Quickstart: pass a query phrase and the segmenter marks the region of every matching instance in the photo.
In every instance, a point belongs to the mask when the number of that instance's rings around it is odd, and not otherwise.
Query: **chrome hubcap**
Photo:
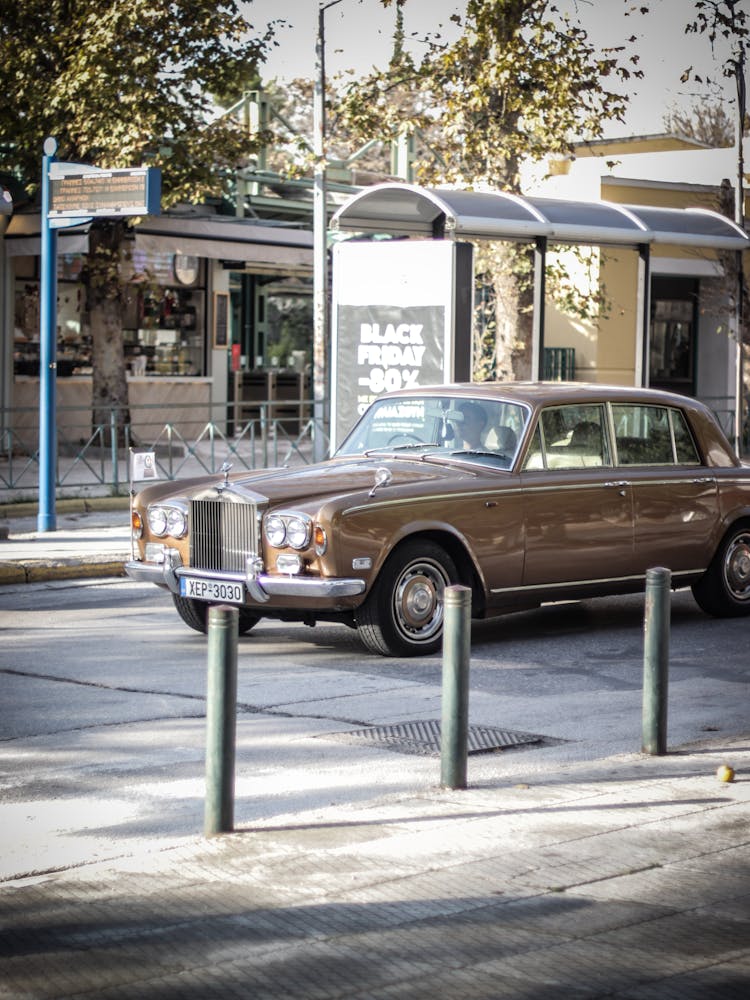
[[[735,538],[728,547],[725,557],[724,566],[724,576],[728,589],[736,600],[744,601],[750,599],[750,533],[743,533]]]
[[[395,617],[400,630],[410,638],[424,641],[433,637],[441,629],[443,617],[443,591],[448,582],[440,566],[425,561],[421,561],[408,567],[401,576],[394,595]]]

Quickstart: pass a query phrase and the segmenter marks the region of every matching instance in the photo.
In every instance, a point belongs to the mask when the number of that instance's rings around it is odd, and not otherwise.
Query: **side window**
[[[544,456],[543,455],[540,428],[538,424],[532,438],[523,464],[522,471],[537,470],[545,468]]]
[[[604,408],[598,404],[589,404],[551,407],[541,413],[541,427],[546,465],[548,469],[569,469],[608,466],[611,462],[605,429]]]
[[[612,405],[614,423],[618,465],[653,465],[700,464],[692,437],[681,412],[663,407],[627,404],[629,405]]]
[[[682,412],[678,410],[671,410],[670,415],[672,423],[674,441],[676,452],[676,459],[678,464],[699,465],[700,459],[695,444]]]

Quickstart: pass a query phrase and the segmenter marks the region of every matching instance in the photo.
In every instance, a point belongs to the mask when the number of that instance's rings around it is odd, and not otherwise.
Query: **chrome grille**
[[[258,553],[257,508],[254,503],[219,500],[193,500],[190,505],[190,563],[192,568],[218,571],[244,573],[246,557],[250,553]]]

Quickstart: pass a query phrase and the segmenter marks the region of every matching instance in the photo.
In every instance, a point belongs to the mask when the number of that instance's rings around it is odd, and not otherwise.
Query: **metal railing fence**
[[[116,407],[108,410],[108,419],[93,425],[90,407],[57,407],[57,448],[56,493],[59,497],[100,494],[125,495],[130,490],[129,449],[154,451],[159,478],[169,480],[217,473],[225,461],[231,463],[235,471],[296,464],[310,464],[313,460],[316,435],[322,435],[322,454],[328,451],[327,427],[317,425],[314,418],[298,420],[270,415],[278,404],[270,401],[257,403],[257,416],[237,423],[227,416],[227,408],[213,403],[199,408],[192,404],[170,406],[170,420],[163,421],[163,404],[128,406],[129,422],[123,424],[122,413]],[[0,502],[37,498],[39,485],[38,408],[17,407],[0,410]],[[161,410],[159,418],[149,411]]]

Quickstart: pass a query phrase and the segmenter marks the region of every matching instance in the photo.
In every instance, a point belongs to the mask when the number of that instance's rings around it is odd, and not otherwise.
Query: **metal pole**
[[[544,344],[546,320],[545,316],[546,282],[546,259],[548,242],[546,237],[537,237],[535,242],[534,257],[534,288],[532,358],[531,378],[540,381],[544,379]]]
[[[441,745],[441,785],[446,788],[462,789],[467,787],[468,725],[471,594],[471,588],[454,584],[446,588],[444,594],[444,614]]]
[[[666,755],[667,734],[668,670],[669,648],[671,571],[665,568],[652,568],[647,571],[644,629],[644,661],[642,739],[642,752],[653,755]]]
[[[735,414],[734,441],[736,454],[741,457],[743,446],[744,372],[743,329],[744,325],[743,308],[744,279],[743,266],[743,251],[737,251],[737,278],[735,319],[736,325],[736,345]],[[735,64],[735,77],[737,97],[737,105],[735,123],[735,141],[737,161],[737,187],[735,199],[735,223],[744,231],[744,160],[743,143],[746,108],[745,56],[744,45],[740,43]]]
[[[325,146],[325,11],[342,0],[333,0],[319,6],[315,53],[316,66],[313,101],[313,147],[314,161],[313,184],[313,291],[314,313],[313,348],[313,460],[317,462],[325,458],[324,434],[325,404],[327,389],[328,286],[327,237],[327,208]]]
[[[233,830],[234,816],[235,743],[236,729],[238,608],[220,605],[209,608],[208,617],[208,639],[206,769],[206,794],[204,820],[204,832],[207,837]]]
[[[49,218],[50,198],[50,169],[56,158],[57,144],[55,138],[49,137],[45,140],[42,166],[40,324],[39,438],[39,499],[37,529],[41,532],[56,530],[55,492],[57,457],[56,418],[56,358],[57,336],[57,231],[50,226]]]
[[[110,409],[110,454],[112,466],[113,482],[113,495],[117,495],[119,491],[118,449],[117,446],[117,426],[115,409]]]

